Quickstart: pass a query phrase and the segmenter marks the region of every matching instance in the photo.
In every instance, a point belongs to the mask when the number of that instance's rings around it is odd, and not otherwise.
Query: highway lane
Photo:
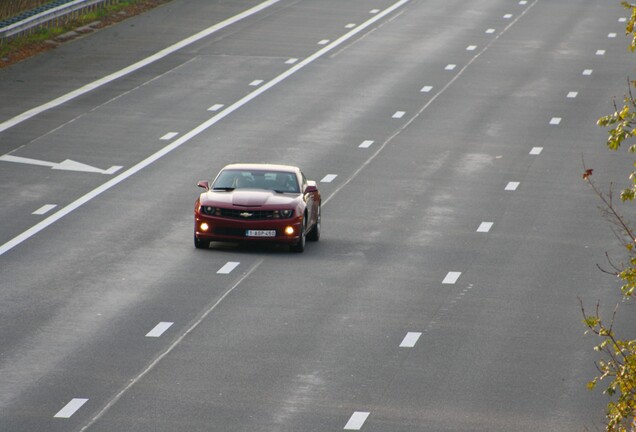
[[[583,338],[576,296],[613,302],[612,283],[593,268],[613,242],[579,176],[582,151],[598,171],[627,165],[602,150],[603,133],[592,126],[612,95],[622,93],[624,45],[605,34],[620,29],[619,8],[609,11],[590,1],[574,7],[563,2],[479,2],[464,10],[456,2],[413,2],[340,50],[320,59],[164,157],[2,256],[2,389],[2,424],[10,430],[113,430],[340,430],[359,426],[364,430],[576,430],[599,423],[602,398],[583,389],[593,372],[591,340]],[[293,58],[304,58],[319,49],[319,43],[369,14],[369,2],[332,3],[290,2],[276,12],[227,37],[202,46],[180,66],[100,107],[126,90],[117,85],[83,104],[98,108],[19,150],[34,158],[74,153],[92,141],[80,159],[104,168],[117,164],[128,168],[161,146],[163,133],[178,131],[179,137],[208,117],[212,104],[229,104],[251,91],[253,80],[269,80],[285,69],[284,41],[295,40]],[[191,244],[191,210],[196,180],[212,175],[224,162],[246,160],[298,162],[316,181],[335,173],[335,180],[319,184],[326,198],[324,238],[299,256],[278,248],[218,247],[210,251],[195,251]],[[30,223],[20,199],[19,190],[38,190],[42,167],[5,168],[1,170],[26,185],[10,190],[16,213],[3,213],[3,237],[8,238]],[[105,181],[102,174],[48,172],[48,182],[69,202]],[[145,337],[159,322],[174,322],[159,339]],[[73,398],[78,409],[70,418],[52,418]],[[576,23],[566,33],[557,17],[567,15]],[[241,263],[229,274],[216,273],[229,262]],[[476,232],[483,222],[493,222],[488,232]],[[414,347],[400,347],[409,333]],[[449,26],[451,19],[464,24],[461,28]],[[207,75],[229,76],[221,82]],[[607,49],[603,59],[594,51]]]

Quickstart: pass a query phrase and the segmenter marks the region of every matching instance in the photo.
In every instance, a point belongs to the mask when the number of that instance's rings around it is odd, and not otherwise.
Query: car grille
[[[239,219],[244,220],[259,220],[276,219],[283,217],[278,214],[278,211],[266,210],[268,211],[258,210],[246,210],[224,209],[220,209],[221,215],[223,217]]]

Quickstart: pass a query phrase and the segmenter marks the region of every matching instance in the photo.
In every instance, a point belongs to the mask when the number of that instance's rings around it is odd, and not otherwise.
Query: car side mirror
[[[197,186],[203,188],[207,190],[209,190],[209,185],[208,181],[199,181],[197,184]]]
[[[318,191],[318,189],[315,181],[309,180],[307,182],[307,187],[306,185],[304,193],[313,193]]]

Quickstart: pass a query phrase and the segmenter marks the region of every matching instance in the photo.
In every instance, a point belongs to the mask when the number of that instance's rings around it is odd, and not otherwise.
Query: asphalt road
[[[622,98],[634,60],[627,52],[620,3],[591,0],[399,0],[284,0],[274,1],[174,0],[169,4],[0,71],[0,431],[338,431],[578,431],[602,429],[605,396],[584,386],[595,375],[593,337],[584,336],[578,297],[592,309],[598,300],[607,314],[620,299],[616,281],[597,270],[606,253],[621,257],[610,228],[598,212],[596,199],[581,179],[583,158],[601,186],[624,181],[632,160],[604,149],[605,132],[594,125],[597,118],[611,110],[612,97]],[[192,243],[192,209],[198,180],[211,178],[225,163],[267,162],[299,165],[324,195],[322,239],[297,255],[284,248],[214,244],[210,250],[196,250]],[[633,335],[632,305],[620,304],[618,325]]]

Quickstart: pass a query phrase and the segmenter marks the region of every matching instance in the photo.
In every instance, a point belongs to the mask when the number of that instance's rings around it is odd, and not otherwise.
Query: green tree
[[[588,331],[596,335],[601,342],[594,348],[602,357],[596,363],[599,374],[588,384],[588,388],[593,389],[602,381],[604,385],[604,392],[609,398],[606,414],[607,421],[606,428],[607,432],[636,432],[636,340],[625,339],[619,336],[614,328],[616,308],[609,322],[604,321],[601,317],[598,303],[594,315],[587,314],[581,302],[581,308]],[[584,167],[583,177],[603,203],[602,209],[616,228],[615,232],[628,256],[627,264],[616,265],[608,257],[609,269],[601,269],[619,278],[622,284],[621,292],[626,300],[633,300],[636,295],[636,236],[627,219],[619,213],[616,203],[613,198],[611,185],[608,193],[603,193],[594,183],[591,178],[593,172],[591,168]],[[636,88],[636,81],[628,81],[628,93],[623,99],[621,106],[614,100],[614,112],[599,119],[597,125],[608,129],[608,138],[606,143],[609,149],[617,151],[624,145],[628,145],[627,152],[636,153],[636,144],[633,139],[636,135],[636,102],[631,87]],[[620,3],[631,13],[626,25],[626,35],[631,38],[629,48],[631,52],[636,52],[636,5],[624,1]],[[629,174],[630,185],[621,191],[620,198],[623,203],[633,201],[636,196],[636,170]]]

